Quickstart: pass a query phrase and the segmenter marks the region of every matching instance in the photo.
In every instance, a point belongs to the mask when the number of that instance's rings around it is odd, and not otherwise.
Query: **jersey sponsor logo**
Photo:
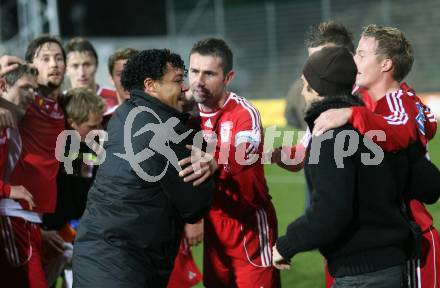
[[[226,143],[230,142],[231,134],[232,134],[233,122],[231,121],[224,121],[226,122],[222,122],[220,126],[220,137],[221,143]]]

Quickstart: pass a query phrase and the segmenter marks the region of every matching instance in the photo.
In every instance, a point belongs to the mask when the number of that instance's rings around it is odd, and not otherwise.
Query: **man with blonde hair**
[[[337,109],[331,109],[321,114],[316,121],[313,134],[320,134],[326,131],[349,123],[362,134],[372,130],[381,130],[385,132],[386,140],[376,142],[386,151],[396,151],[407,147],[412,144],[416,144],[422,154],[427,152],[427,142],[433,138],[437,129],[437,125],[435,117],[428,107],[424,105],[414,92],[403,80],[411,70],[414,60],[412,45],[401,31],[397,28],[368,25],[363,31],[354,57],[358,71],[356,83],[367,107],[357,107]],[[420,227],[422,231],[422,258],[420,262],[420,274],[417,280],[422,287],[432,287],[440,277],[440,254],[439,235],[433,224],[432,217],[422,203],[434,203],[438,198],[438,194],[432,193],[427,197],[419,198],[424,191],[420,188],[411,190],[411,196],[407,202],[411,215]],[[432,185],[436,185],[436,177],[425,181]],[[423,163],[423,158],[418,156],[416,165]],[[425,179],[426,175],[418,174],[418,179]]]

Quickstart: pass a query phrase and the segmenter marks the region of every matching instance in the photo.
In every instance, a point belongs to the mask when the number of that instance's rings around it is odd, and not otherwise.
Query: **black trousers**
[[[93,241],[80,241],[75,243],[73,259],[73,287],[78,288],[133,288],[166,287],[173,268],[174,260],[177,254],[178,248],[178,244],[173,246],[154,248],[137,248],[118,241],[112,241],[97,240]]]

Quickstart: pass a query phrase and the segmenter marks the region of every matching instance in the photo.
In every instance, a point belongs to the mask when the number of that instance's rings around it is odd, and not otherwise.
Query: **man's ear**
[[[5,82],[4,78],[0,78],[0,92],[7,92],[6,81]]]
[[[151,78],[145,78],[144,83],[144,92],[152,96],[157,96],[157,85],[156,81]]]
[[[393,62],[392,60],[387,58],[387,59],[382,60],[382,65],[381,65],[383,73],[384,72],[389,72],[392,68],[393,70]]]
[[[112,75],[109,76],[109,77],[110,82],[114,85],[112,86],[115,86],[116,88]]]
[[[225,79],[224,81],[225,85],[229,85],[230,81],[231,82],[235,75],[235,72],[232,70],[231,70],[225,75]]]
[[[73,120],[72,118],[67,118],[67,122],[70,127],[74,128],[78,127],[77,126]]]

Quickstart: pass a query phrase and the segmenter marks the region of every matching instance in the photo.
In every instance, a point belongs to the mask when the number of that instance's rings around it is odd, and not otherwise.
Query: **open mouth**
[[[48,76],[51,77],[59,77],[61,74],[58,72],[51,72],[53,73],[49,73]]]

